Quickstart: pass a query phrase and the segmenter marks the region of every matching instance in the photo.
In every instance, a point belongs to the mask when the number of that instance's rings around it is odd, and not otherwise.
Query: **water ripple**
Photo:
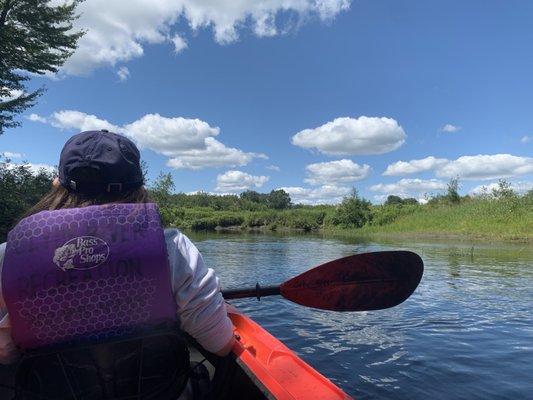
[[[419,253],[425,261],[425,274],[419,287],[410,299],[395,308],[373,312],[339,313],[308,309],[278,298],[266,298],[260,301],[240,300],[235,303],[319,370],[348,392],[360,399],[528,399],[533,391],[533,315],[533,248],[510,246],[476,246],[471,258],[471,245],[443,243],[374,243],[346,242],[309,236],[290,237],[262,235],[218,236],[195,239],[208,264],[214,266],[225,287],[241,287],[247,285],[279,283],[322,262],[359,252],[394,249],[408,249]]]

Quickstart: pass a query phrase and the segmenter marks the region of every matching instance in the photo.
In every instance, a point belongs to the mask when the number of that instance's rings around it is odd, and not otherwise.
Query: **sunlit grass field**
[[[361,234],[395,234],[406,233],[437,236],[461,236],[473,238],[484,238],[496,240],[508,240],[531,241],[533,237],[533,203],[524,197],[498,200],[490,199],[470,199],[454,205],[446,204],[431,206],[415,206],[412,210],[401,212],[392,222],[379,225],[374,223],[365,225],[357,231]]]
[[[201,230],[228,229],[243,230],[259,229],[268,231],[285,230],[322,231],[326,233],[357,236],[368,235],[405,235],[443,237],[457,237],[528,242],[533,240],[533,204],[529,196],[516,197],[503,199],[483,198],[463,198],[459,204],[442,203],[422,205],[389,205],[371,206],[371,218],[361,228],[349,227],[335,224],[335,214],[338,208],[334,206],[307,207],[282,210],[265,210],[255,211],[237,210],[233,211],[217,210],[207,207],[184,208],[176,207],[169,207],[162,210],[167,225],[174,226],[182,229]]]

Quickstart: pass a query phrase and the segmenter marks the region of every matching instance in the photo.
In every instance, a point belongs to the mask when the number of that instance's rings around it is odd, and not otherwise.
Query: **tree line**
[[[506,180],[501,180],[496,188],[486,191],[483,195],[475,197],[459,195],[459,181],[456,177],[450,181],[446,192],[429,198],[427,204],[423,205],[413,198],[404,198],[391,194],[382,205],[374,205],[369,201],[361,197],[355,189],[337,205],[308,205],[294,204],[289,194],[281,189],[275,190],[265,193],[249,190],[236,195],[220,195],[202,192],[188,194],[175,192],[175,187],[171,174],[160,174],[154,182],[148,185],[150,196],[159,206],[164,225],[196,230],[209,230],[221,228],[268,229],[296,229],[308,231],[319,229],[332,229],[351,230],[366,227],[380,227],[394,223],[398,219],[418,215],[429,215],[428,210],[439,208],[454,208],[474,203],[491,202],[497,204],[496,208],[491,206],[491,212],[511,215],[521,210],[526,210],[524,215],[530,215],[533,208],[533,189],[520,197]],[[37,171],[32,170],[29,164],[14,164],[5,159],[0,159],[0,242],[5,241],[7,233],[26,211],[38,201],[50,189],[55,173],[44,169]],[[467,215],[468,218],[485,218],[481,215]]]

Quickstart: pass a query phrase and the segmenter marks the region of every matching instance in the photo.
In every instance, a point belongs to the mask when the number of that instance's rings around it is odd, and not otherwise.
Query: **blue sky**
[[[78,25],[88,30],[78,50],[57,78],[37,77],[31,80],[31,87],[46,85],[49,91],[21,118],[22,128],[8,130],[0,139],[0,152],[24,154],[12,161],[54,165],[66,138],[82,129],[111,128],[131,137],[140,145],[152,179],[161,171],[173,173],[177,191],[239,192],[246,188],[262,191],[285,187],[295,200],[308,203],[336,202],[354,186],[363,196],[377,203],[390,193],[419,198],[441,192],[451,176],[460,176],[462,194],[505,178],[521,190],[531,188],[533,180],[533,24],[533,2],[518,1],[418,1],[276,0],[268,3],[254,2],[158,1],[113,2],[106,15],[100,14],[102,0],[86,0]]]

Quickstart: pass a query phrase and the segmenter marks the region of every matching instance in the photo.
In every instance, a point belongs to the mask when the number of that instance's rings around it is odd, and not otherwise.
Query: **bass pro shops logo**
[[[82,236],[71,239],[62,246],[55,250],[53,261],[58,267],[65,271],[72,269],[84,270],[93,268],[98,266],[105,262],[109,255],[109,246],[105,241],[97,237],[89,236]]]

